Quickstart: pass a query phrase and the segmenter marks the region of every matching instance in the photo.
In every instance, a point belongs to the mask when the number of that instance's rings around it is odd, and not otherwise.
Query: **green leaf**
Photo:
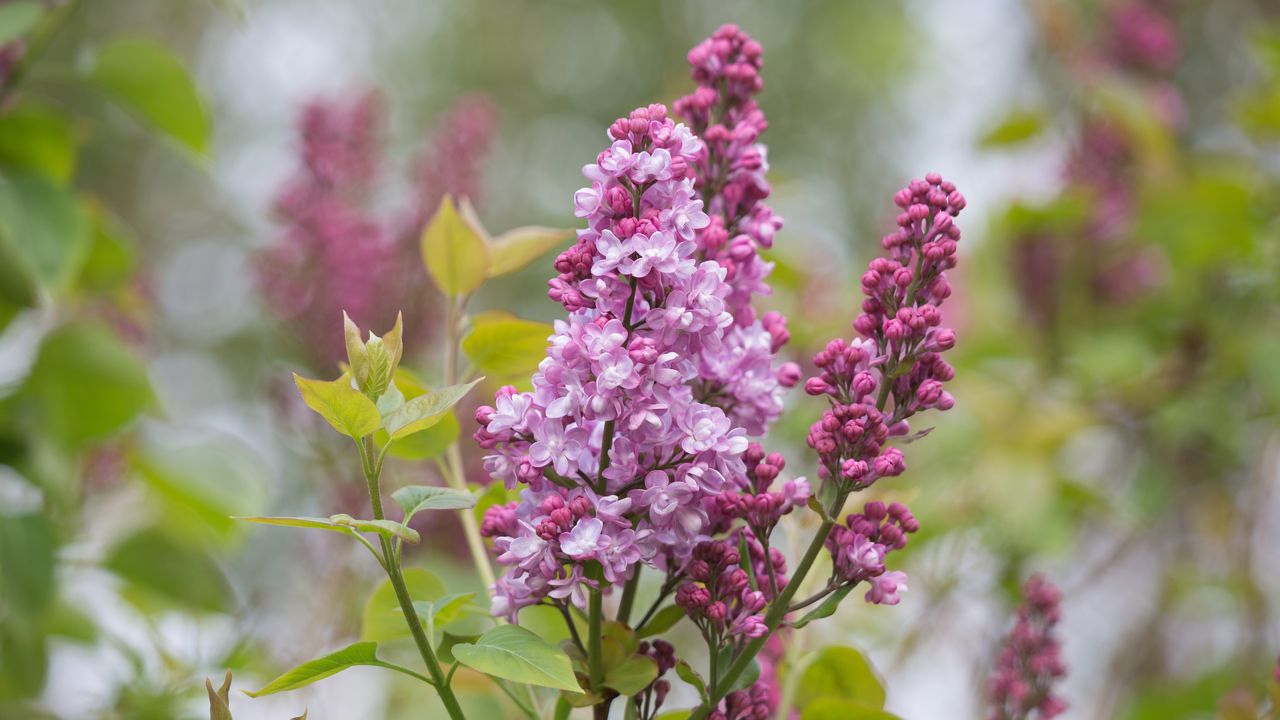
[[[534,260],[562,244],[573,235],[573,231],[532,226],[511,229],[489,243],[489,256],[488,277],[492,278],[518,271]]]
[[[416,544],[421,540],[418,532],[401,523],[385,519],[361,520],[346,514],[337,514],[330,517],[331,521],[340,526],[349,527],[359,532],[370,532],[380,534],[389,537],[397,537],[408,542]]]
[[[0,116],[0,167],[34,171],[59,184],[65,184],[71,176],[76,157],[75,138],[71,123],[65,115],[43,104],[24,102]],[[0,5],[0,15],[16,5]]]
[[[502,625],[487,631],[475,644],[461,644],[453,647],[453,655],[460,662],[469,667],[492,676],[516,682],[577,692],[581,692],[581,688],[573,672],[569,658],[562,650],[520,626]]]
[[[401,488],[392,494],[392,498],[402,509],[406,524],[415,513],[426,510],[460,510],[475,507],[476,499],[473,494],[465,490],[450,488],[416,485]]]
[[[901,720],[898,716],[891,714],[878,707],[861,703],[847,701],[836,698],[823,698],[806,707],[801,716],[801,720]]]
[[[16,0],[0,7],[0,46],[6,45],[24,35],[34,27],[44,13],[43,4],[37,0]]]
[[[500,311],[489,311],[472,317],[472,331],[463,339],[461,346],[464,353],[478,371],[499,380],[510,378],[523,378],[531,375],[546,356],[548,340],[555,330],[550,325],[521,319]]]
[[[469,383],[450,386],[436,390],[428,390],[423,394],[408,400],[381,420],[381,424],[394,438],[398,439],[429,428],[442,420],[446,413],[464,397],[482,378]]]
[[[862,704],[877,709],[884,707],[885,691],[873,668],[863,654],[854,648],[839,646],[829,646],[822,649],[814,660],[805,668],[797,687],[796,706],[803,708],[825,696]]]
[[[66,447],[76,449],[105,439],[122,429],[153,404],[154,400],[144,366],[104,326],[93,324],[71,324],[58,329],[46,336],[22,392],[33,400],[42,424],[42,429]]]
[[[758,661],[753,659],[735,681],[728,687],[727,692],[731,692],[743,689],[755,683],[759,678],[761,671]],[[723,677],[731,664],[731,654],[727,652],[721,652],[719,661],[720,671],[719,676]]]
[[[395,457],[407,460],[418,461],[441,456],[461,435],[461,427],[453,412],[449,411],[443,414],[439,421],[428,428],[397,439],[390,447],[389,454]],[[380,444],[384,444],[389,437],[384,431],[380,431],[376,436]]]
[[[437,212],[424,229],[421,239],[421,251],[427,272],[437,286],[445,295],[454,297],[469,294],[481,285],[487,277],[488,251],[481,231],[465,220],[458,212],[451,197],[445,196]],[[469,205],[464,199],[463,211],[470,214]]]
[[[678,677],[696,689],[701,697],[706,698],[707,694],[707,689],[706,682],[698,672],[685,660],[678,660],[675,667],[676,672]]]
[[[370,596],[363,610],[361,640],[381,642],[409,637],[410,633],[390,579],[382,581]],[[418,601],[436,601],[447,593],[445,586],[435,575],[421,568],[407,568],[402,572],[411,598]]]
[[[12,262],[18,264],[37,279],[41,285],[51,291],[58,291],[66,287],[77,273],[87,254],[90,244],[90,227],[87,216],[75,195],[69,190],[57,185],[45,177],[28,172],[14,172],[0,178],[0,264]]]
[[[32,623],[47,611],[54,598],[57,538],[53,523],[43,515],[26,514],[22,515],[0,515],[0,578],[0,605],[7,614],[23,624]]]
[[[452,653],[452,649],[459,644],[472,644],[479,640],[480,635],[456,635],[446,631],[442,633],[442,637],[440,644],[436,650],[438,658],[441,662],[449,664],[457,662]]]
[[[211,680],[207,677],[205,683],[210,705],[210,720],[233,720],[229,707],[229,695],[232,679],[232,673],[228,670],[221,686],[215,691]]]
[[[118,223],[111,219],[102,208],[94,206],[92,214],[93,224],[90,244],[76,283],[80,287],[90,291],[108,293],[122,288],[131,276],[135,265],[135,257],[133,243]]]
[[[155,528],[148,528],[130,535],[110,552],[104,566],[130,583],[156,597],[191,609],[213,612],[227,612],[232,608],[234,601],[232,589],[226,577],[208,554],[179,544],[167,534]]]
[[[145,39],[118,39],[102,49],[89,73],[89,79],[114,100],[149,125],[200,155],[206,154],[211,125],[209,115],[193,81],[182,63],[164,46]]]
[[[360,438],[375,431],[381,425],[381,417],[375,404],[363,393],[351,386],[349,378],[345,376],[333,381],[326,381],[303,378],[295,373],[294,380],[306,404],[321,416],[338,432],[354,438]]]
[[[1035,137],[1043,131],[1044,121],[1040,114],[1029,110],[1021,109],[1011,112],[1006,116],[994,127],[989,130],[979,141],[980,146],[988,148],[1008,147],[1022,143]]]
[[[640,692],[658,677],[658,668],[656,662],[651,658],[645,655],[633,655],[617,667],[608,672],[604,680],[604,685],[612,688],[625,696],[631,696]]]
[[[373,642],[359,642],[320,658],[302,664],[278,677],[256,692],[245,692],[252,697],[259,697],[280,692],[295,690],[355,666],[374,666],[393,670],[419,678],[418,674],[397,665],[379,660],[376,655],[377,644]]]
[[[467,614],[470,601],[475,598],[476,593],[453,593],[432,601],[415,601],[413,604],[416,612],[424,621],[428,637],[433,637],[437,629],[459,619]]]
[[[639,630],[638,635],[641,638],[651,637],[665,632],[670,629],[688,614],[677,605],[671,605],[659,611]]]
[[[344,339],[350,373],[358,387],[365,388],[370,370],[369,353],[360,330],[344,309],[343,313],[344,333]]]
[[[836,610],[841,602],[853,589],[855,585],[849,584],[835,591],[826,598],[815,608],[790,625],[794,628],[801,628],[813,621],[831,616]]]

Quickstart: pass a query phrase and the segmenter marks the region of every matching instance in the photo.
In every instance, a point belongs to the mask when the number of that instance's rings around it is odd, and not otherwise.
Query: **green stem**
[[[589,602],[588,655],[589,677],[590,690],[594,691],[598,690],[603,686],[604,675],[602,637],[603,611],[603,574],[599,565],[592,562],[588,570],[588,577],[597,582],[597,587],[590,592]]]
[[[401,571],[399,555],[388,538],[382,535],[381,542],[385,562],[384,566],[407,624],[429,673],[431,680],[452,720],[465,720],[465,716],[446,678],[428,638],[422,626]],[[359,443],[360,455],[365,472],[374,519],[381,520],[385,518],[380,492],[379,477],[371,452],[372,443],[368,437]]]
[[[616,620],[623,624],[628,624],[633,608],[642,567],[641,565],[637,564],[632,577],[628,579],[624,587],[617,614]]]
[[[495,585],[495,577],[477,520],[471,508],[457,511],[470,554],[481,582],[486,589]],[[458,382],[457,360],[460,341],[458,324],[467,299],[449,298],[447,302],[446,342],[445,353],[445,384],[451,386]],[[457,439],[446,450],[448,471],[445,475],[446,483],[453,489],[466,490],[461,453]]]

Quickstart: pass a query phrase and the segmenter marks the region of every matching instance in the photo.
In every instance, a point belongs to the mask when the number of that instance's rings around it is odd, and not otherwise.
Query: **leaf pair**
[[[305,403],[340,433],[358,439],[385,428],[391,439],[398,440],[431,427],[442,420],[452,407],[458,403],[479,380],[426,392],[418,397],[393,405],[385,415],[368,395],[353,385],[349,374],[332,381],[308,379],[295,374],[294,380]]]
[[[492,239],[480,222],[469,202],[464,198],[456,207],[452,198],[447,195],[421,235],[421,251],[427,272],[441,292],[450,297],[460,297],[472,293],[488,279],[517,271],[533,260],[560,244],[571,235],[571,231],[530,226],[515,229]]]

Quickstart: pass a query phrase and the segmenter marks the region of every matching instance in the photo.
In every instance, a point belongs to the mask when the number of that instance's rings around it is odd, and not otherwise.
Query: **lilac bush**
[[[452,444],[442,465],[451,489],[411,486],[392,495],[405,514],[400,523],[386,518],[380,497],[382,460],[398,440],[431,427],[479,380],[459,375],[456,360],[459,319],[467,299],[514,247],[530,260],[545,243],[514,231],[495,241],[447,196],[421,240],[430,275],[447,297],[445,387],[410,397],[397,369],[404,346],[400,321],[385,336],[365,335],[348,318],[345,339],[349,372],[334,382],[297,379],[305,401],[341,432],[357,440],[374,518],[255,518],[259,522],[335,529],[361,538],[382,566],[424,663],[450,717],[463,717],[450,683],[459,666],[485,673],[531,717],[538,717],[535,686],[558,689],[557,715],[585,706],[602,719],[620,698],[626,717],[654,719],[671,692],[671,670],[699,693],[692,719],[769,718],[781,702],[780,656],[790,630],[831,615],[856,587],[871,605],[896,605],[907,588],[906,575],[890,558],[920,526],[905,504],[870,501],[842,518],[850,497],[907,469],[899,441],[913,439],[910,421],[920,412],[951,409],[955,401],[945,388],[955,373],[942,356],[957,343],[940,309],[952,291],[945,273],[956,265],[963,195],[936,173],[913,181],[895,195],[896,225],[861,278],[862,303],[850,339],[833,339],[812,358],[813,376],[779,356],[789,337],[785,316],[756,307],[774,265],[764,258],[783,222],[768,206],[766,117],[754,98],[761,89],[762,47],[731,24],[720,29],[688,53],[696,88],[668,109],[659,103],[639,108],[609,125],[606,147],[582,170],[588,184],[574,194],[577,240],[556,257],[547,295],[564,308],[526,391],[508,384],[474,414],[486,473],[518,499],[490,504],[478,525],[469,513],[476,500],[461,482],[460,453]],[[489,609],[498,625],[482,635],[438,642],[431,630],[446,599],[435,599],[425,612],[412,596],[399,563],[401,544],[419,539],[407,522],[419,510],[460,509],[481,578],[490,572],[479,537],[486,537],[503,574],[492,581]],[[787,472],[787,459],[764,448],[769,427],[781,414],[786,390],[799,385],[828,404],[806,437],[817,463],[814,481]],[[784,516],[809,514],[818,527],[794,563],[775,533]],[[570,638],[556,647],[519,625],[534,605],[554,608]],[[315,667],[385,663],[367,642],[321,659]],[[701,653],[664,634],[686,617],[706,645],[707,667],[694,669]],[[817,560],[826,552],[831,574],[808,597],[796,597]],[[643,613],[636,605],[646,571],[658,591]],[[303,667],[263,688],[258,694],[296,687]]]

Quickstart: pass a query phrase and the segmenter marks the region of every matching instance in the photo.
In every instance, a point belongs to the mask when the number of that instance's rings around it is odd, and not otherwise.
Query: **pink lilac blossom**
[[[692,160],[696,185],[710,219],[696,233],[699,258],[715,260],[725,272],[724,282],[731,288],[724,302],[734,321],[720,345],[704,349],[700,362],[704,381],[699,397],[727,408],[732,419],[753,435],[760,435],[781,412],[783,391],[795,384],[799,373],[795,364],[775,365],[776,354],[789,338],[785,317],[773,312],[759,317],[752,298],[771,291],[765,280],[774,265],[761,259],[758,251],[770,248],[783,221],[762,201],[769,196],[767,148],[758,140],[769,124],[753,97],[761,88],[762,47],[734,25],[725,25],[689,52],[688,58],[697,89],[674,103],[674,109],[704,142]]]
[[[864,299],[853,329],[861,336],[848,341],[835,339],[813,358],[819,373],[805,382],[806,393],[828,397],[829,407],[811,427],[807,442],[819,456],[819,475],[845,493],[862,491],[880,479],[900,475],[906,468],[902,451],[887,445],[890,438],[909,433],[908,418],[927,409],[949,410],[955,401],[943,386],[955,376],[952,368],[940,355],[956,344],[955,332],[943,326],[940,307],[951,292],[945,272],[955,266],[960,231],[954,220],[967,203],[954,185],[935,173],[914,181],[893,197],[901,212],[897,219],[898,229],[881,240],[888,256],[872,260],[860,281]],[[845,526],[834,526],[825,543],[833,558],[833,580],[837,586],[869,582],[868,602],[895,605],[906,586],[904,572],[885,570],[885,555],[906,545],[906,536],[919,528],[906,506],[867,503],[862,514],[848,516]]]
[[[736,541],[731,539],[701,543],[695,548],[692,559],[685,568],[685,574],[690,581],[680,586],[676,593],[675,603],[682,608],[705,635],[714,638],[754,638],[763,636],[768,630],[762,613],[768,600],[764,593],[754,588],[750,575],[740,565],[742,559]]]
[[[1034,576],[1023,587],[1024,603],[1017,609],[1015,626],[1007,637],[997,657],[996,664],[988,684],[989,697],[992,707],[988,715],[989,720],[1047,720],[1063,713],[1068,705],[1053,692],[1054,683],[1065,675],[1066,669],[1061,657],[1060,645],[1053,632],[1060,616],[1060,591],[1042,577]]]
[[[612,123],[608,133],[611,143],[583,173],[591,185],[575,194],[576,213],[588,224],[574,245],[557,259],[548,295],[565,306],[569,317],[556,322],[547,355],[532,380],[532,393],[503,387],[492,406],[478,408],[476,440],[487,451],[486,470],[509,487],[524,486],[511,523],[506,510],[496,511],[485,522],[507,574],[495,589],[494,612],[514,619],[519,609],[548,597],[581,603],[583,586],[595,587],[582,571],[587,561],[598,561],[609,584],[627,580],[641,561],[665,569],[682,564],[708,535],[707,501],[726,486],[745,483],[747,434],[723,408],[697,399],[693,386],[703,380],[697,357],[722,345],[734,320],[725,300],[730,292],[725,269],[714,260],[698,260],[695,233],[709,222],[690,173],[703,145],[685,125],[675,123],[662,105],[650,105]]]
[[[404,218],[394,225],[375,216],[369,208],[369,198],[379,178],[383,155],[381,139],[386,113],[376,93],[369,92],[349,98],[313,101],[304,108],[299,121],[300,165],[279,193],[274,206],[285,227],[279,239],[262,253],[257,279],[271,311],[298,335],[299,343],[317,366],[328,367],[344,357],[345,347],[340,327],[332,321],[345,309],[360,326],[389,327],[400,310],[415,331],[405,333],[410,343],[421,343],[430,337],[432,294],[421,291],[426,280],[419,258],[419,233],[445,194],[474,197],[478,188],[479,164],[492,133],[493,111],[485,99],[464,96],[441,122],[431,145],[418,161],[416,199]]]

